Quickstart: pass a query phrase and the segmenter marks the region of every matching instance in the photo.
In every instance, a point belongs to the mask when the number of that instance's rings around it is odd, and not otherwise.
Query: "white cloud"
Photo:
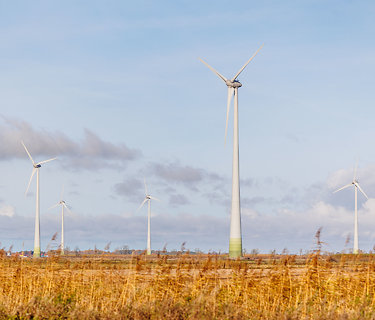
[[[2,216],[13,217],[15,213],[15,208],[13,206],[9,205],[2,205],[0,208],[0,216]]]
[[[330,175],[327,180],[327,184],[329,188],[334,190],[340,187],[352,182],[353,176],[353,169],[339,169]]]

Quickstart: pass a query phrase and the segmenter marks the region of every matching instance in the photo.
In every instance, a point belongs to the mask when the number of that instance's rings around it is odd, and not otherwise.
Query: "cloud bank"
[[[79,142],[74,141],[61,132],[56,131],[52,132],[36,129],[26,122],[7,118],[3,116],[0,125],[0,160],[7,160],[15,158],[26,158],[27,156],[20,142],[24,141],[35,161],[40,158],[57,157],[66,159],[63,165],[72,170],[82,169],[93,170],[102,167],[123,167],[127,163],[136,159],[140,158],[141,154],[140,150],[130,148],[123,144],[116,145],[110,142],[103,140],[90,130],[85,129],[83,139]]]

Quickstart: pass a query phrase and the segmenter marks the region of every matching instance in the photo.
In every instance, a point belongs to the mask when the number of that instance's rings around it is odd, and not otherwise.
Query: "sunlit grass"
[[[176,256],[161,255],[148,257],[144,255],[132,256],[56,257],[42,259],[0,258],[0,318],[30,318],[113,319],[375,319],[375,264],[373,255],[322,255],[316,253],[309,256],[275,255],[250,255],[241,260],[228,260],[225,256],[213,255],[195,255],[183,254]]]

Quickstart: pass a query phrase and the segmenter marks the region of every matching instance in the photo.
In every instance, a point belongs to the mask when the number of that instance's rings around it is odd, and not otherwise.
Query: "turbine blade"
[[[48,208],[47,210],[50,210],[60,205],[60,203],[58,203]]]
[[[335,193],[344,189],[348,187],[352,186],[352,184],[347,184],[349,185],[346,185],[333,192],[334,193]]]
[[[356,179],[357,172],[358,166],[358,161],[356,161],[356,162],[353,173],[353,181],[357,180]]]
[[[72,216],[73,214],[73,213],[64,202],[63,205]]]
[[[64,188],[64,184],[63,184],[61,193],[60,200],[63,200]]]
[[[145,177],[144,179],[145,193],[146,196],[148,193],[146,182]]]
[[[33,164],[35,164],[35,163],[32,157],[31,156],[31,155],[28,150],[24,143],[23,142],[22,140],[21,143],[23,146],[29,157]]]
[[[359,185],[357,182],[356,185],[363,195],[368,199],[369,199],[367,195],[366,194]]]
[[[244,65],[237,73],[233,78],[231,81],[237,80],[236,79],[245,68],[250,62],[257,54],[262,48],[264,45],[263,43],[261,46],[253,55]]]
[[[203,60],[199,58],[199,60],[203,63],[213,72],[225,82],[227,81],[227,79],[217,71],[208,64]]]
[[[150,199],[158,201],[162,201],[152,196],[149,196]]]
[[[137,210],[137,212],[140,210],[147,201],[148,200],[146,197],[140,206]]]
[[[228,91],[227,106],[226,122],[225,133],[225,145],[226,143],[227,132],[228,126],[228,122],[230,107],[231,100],[233,95],[233,91],[234,91],[232,87],[228,87]]]
[[[57,157],[53,158],[39,162],[39,163],[36,164],[39,165],[52,161],[57,159]]]
[[[28,185],[27,184],[27,188],[25,194],[26,195],[27,195],[32,179],[37,169],[34,167],[31,174]]]

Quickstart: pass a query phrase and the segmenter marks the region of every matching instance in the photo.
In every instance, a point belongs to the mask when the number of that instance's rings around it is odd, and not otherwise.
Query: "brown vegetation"
[[[254,255],[235,261],[216,255],[188,255],[170,256],[164,255],[147,257],[143,255],[137,255],[121,257],[108,255],[92,257],[52,257],[44,259],[23,259],[16,257],[0,257],[0,319],[58,319],[62,318],[75,319],[375,319],[375,255],[345,255],[323,256],[317,253],[310,256],[272,255]]]

